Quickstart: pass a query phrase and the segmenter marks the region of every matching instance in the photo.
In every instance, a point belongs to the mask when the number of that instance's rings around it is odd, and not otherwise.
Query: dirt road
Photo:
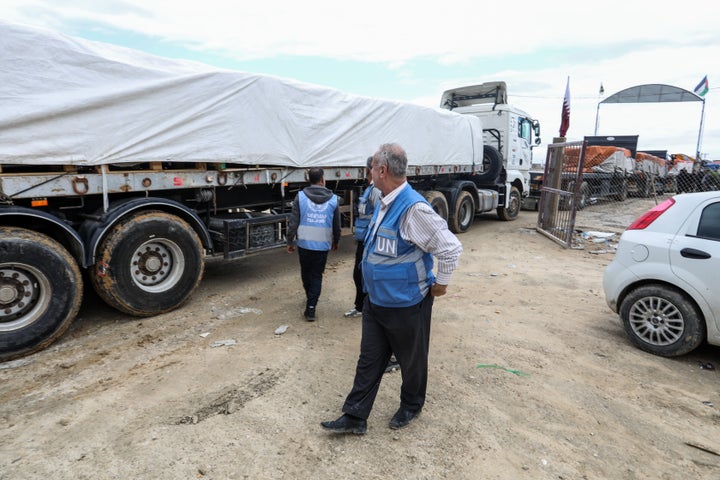
[[[353,298],[352,269],[354,247],[349,237],[330,258],[316,323],[302,319],[303,299],[296,256],[276,251],[231,263],[209,262],[200,288],[185,308],[149,319],[131,318],[109,309],[89,291],[79,319],[56,344],[33,356],[0,365],[0,479],[531,479],[720,479],[720,395],[718,371],[699,366],[720,366],[719,349],[707,347],[680,359],[659,358],[637,350],[626,341],[620,324],[605,303],[600,279],[613,254],[590,253],[606,246],[589,241],[583,250],[567,250],[535,232],[535,212],[523,211],[516,222],[501,222],[491,217],[477,219],[471,231],[460,236],[465,249],[447,296],[436,299],[431,343],[428,400],[420,418],[405,430],[393,431],[386,425],[399,404],[400,372],[386,373],[365,436],[336,437],[323,432],[318,422],[336,417],[352,382],[360,335],[360,320],[342,318]],[[629,198],[621,207],[595,205],[578,214],[577,229],[619,232],[652,203]],[[274,334],[281,325],[289,326],[284,334]]]

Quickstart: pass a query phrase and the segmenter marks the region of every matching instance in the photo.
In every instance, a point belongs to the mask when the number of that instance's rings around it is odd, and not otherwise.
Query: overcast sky
[[[201,2],[158,0],[3,0],[0,4],[0,20],[50,28],[64,34],[124,46],[167,57],[188,59],[248,72],[269,74],[336,88],[349,93],[405,101],[436,107],[444,89],[502,79],[508,83],[509,101],[541,121],[544,147],[536,150],[536,156],[545,157],[545,145],[558,135],[563,97],[568,77],[570,82],[571,108],[569,142],[594,134],[597,120],[598,135],[639,135],[639,149],[696,154],[703,103],[597,105],[604,98],[628,87],[649,83],[666,84],[692,91],[702,78],[708,75],[710,90],[704,98],[704,126],[700,149],[706,159],[720,159],[720,20],[712,1],[674,2],[605,0],[596,2],[543,0],[503,2],[447,0],[435,2],[396,0],[349,2],[334,0],[205,0]],[[605,95],[598,93],[602,83]]]

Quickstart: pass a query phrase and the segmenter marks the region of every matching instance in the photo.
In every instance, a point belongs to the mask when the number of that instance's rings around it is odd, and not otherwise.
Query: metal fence
[[[664,159],[639,152],[634,159],[621,150],[614,147],[588,148],[587,141],[549,144],[543,175],[531,180],[531,195],[539,195],[537,230],[565,247],[573,247],[576,212],[601,202],[623,202],[630,196],[657,199],[661,195],[701,191],[720,190],[720,170],[716,170],[714,165],[705,162],[690,164],[690,168],[678,168]]]

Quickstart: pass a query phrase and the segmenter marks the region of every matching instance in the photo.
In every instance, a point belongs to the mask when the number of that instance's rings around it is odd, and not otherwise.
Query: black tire
[[[720,182],[714,174],[709,172],[704,175],[701,180],[700,187],[701,185],[700,191],[716,191],[720,190]]]
[[[623,178],[620,188],[619,192],[614,196],[615,200],[620,201],[624,201],[627,199],[628,195],[627,187],[627,183]]]
[[[578,197],[577,210],[581,210],[588,206],[590,199],[590,191],[589,186],[587,182],[582,182],[579,190]]]
[[[569,195],[560,195],[559,200],[558,209],[562,211],[572,210],[574,203],[574,198],[575,182],[574,180],[567,183],[567,186],[562,190],[571,194]]]
[[[76,316],[81,304],[83,288],[82,275],[76,262],[63,246],[46,235],[20,228],[0,227],[2,242],[0,249],[0,361],[5,361],[33,353],[46,347],[65,332]]]
[[[469,229],[473,222],[475,214],[475,206],[473,197],[468,191],[461,191],[455,203],[449,226],[450,230],[455,233],[461,233],[465,232]]]
[[[187,301],[201,280],[204,269],[203,249],[198,236],[186,222],[175,216],[163,212],[149,211],[126,219],[114,227],[102,241],[97,256],[100,260],[90,272],[91,283],[98,294],[107,304],[127,314],[138,316],[150,316],[173,310]]]
[[[476,182],[485,183],[495,183],[502,170],[503,163],[502,158],[498,150],[490,146],[486,145],[483,151],[483,173],[477,175]]]
[[[445,197],[441,192],[437,191],[427,191],[423,193],[423,196],[428,202],[435,212],[445,220],[447,221],[449,216],[449,207],[447,201]]]
[[[656,355],[671,357],[687,354],[698,347],[706,337],[706,326],[700,310],[687,295],[673,288],[662,285],[645,285],[634,290],[625,297],[619,309],[625,332],[631,342],[640,349]]]
[[[518,188],[512,185],[506,199],[506,206],[497,208],[497,214],[499,218],[505,221],[510,221],[514,220],[518,217],[521,207],[521,195]]]

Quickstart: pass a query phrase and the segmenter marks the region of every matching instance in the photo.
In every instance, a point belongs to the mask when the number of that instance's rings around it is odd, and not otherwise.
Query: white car
[[[603,285],[606,301],[610,308],[619,315],[629,340],[640,349],[661,356],[679,356],[690,352],[705,342],[720,346],[720,191],[679,194],[664,201],[644,214],[626,229],[620,239],[615,257],[604,271]]]

